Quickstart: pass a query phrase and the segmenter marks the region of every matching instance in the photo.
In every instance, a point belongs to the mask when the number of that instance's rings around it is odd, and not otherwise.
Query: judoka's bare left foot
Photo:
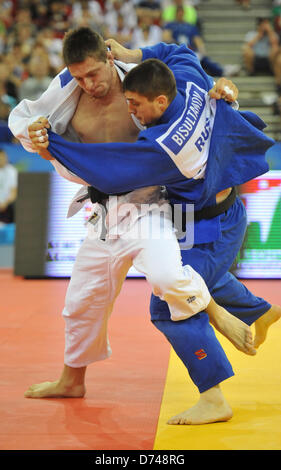
[[[86,367],[82,367],[74,368],[67,365],[64,365],[63,371],[59,380],[51,382],[45,382],[37,384],[32,385],[23,395],[27,398],[80,398],[84,396],[86,392],[85,383],[85,379]]]
[[[185,411],[169,419],[167,424],[178,425],[200,425],[223,421],[227,421],[231,419],[233,415],[231,408],[225,399],[218,385],[200,394],[200,398],[196,405]]]
[[[85,385],[77,385],[72,387],[68,387],[59,381],[55,381],[53,382],[44,382],[39,384],[35,384],[30,387],[23,395],[27,398],[82,398],[85,394]]]
[[[254,323],[255,325],[255,332],[254,347],[257,348],[265,341],[269,327],[281,318],[281,307],[277,305],[272,305],[272,307]]]
[[[218,331],[230,341],[238,350],[243,352],[249,355],[256,355],[256,350],[254,346],[252,334],[250,327],[246,324],[231,314],[226,310],[222,307],[215,303],[213,299],[212,299],[206,310],[209,316],[210,322],[216,329]]]

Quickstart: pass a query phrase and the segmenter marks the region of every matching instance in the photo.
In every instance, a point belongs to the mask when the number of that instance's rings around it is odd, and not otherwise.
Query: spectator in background
[[[22,51],[20,45],[14,44],[7,54],[2,56],[2,60],[6,65],[9,71],[9,76],[10,80],[14,82],[18,89],[23,80],[28,76],[26,68],[26,60],[24,59]]]
[[[7,94],[8,95],[14,99],[14,100],[16,104],[19,100],[18,91],[18,87],[20,83],[12,74],[8,63],[6,62],[4,57],[0,57],[0,85],[5,88],[5,90]]]
[[[62,39],[55,36],[53,30],[47,27],[38,32],[36,44],[37,49],[40,45],[48,56],[51,70],[51,75],[56,76],[64,67],[62,56]]]
[[[65,31],[69,30],[70,24],[71,6],[70,2],[66,0],[62,1],[58,0],[53,0],[48,3],[49,13],[48,11],[49,18],[49,22],[48,26],[53,29],[55,37],[59,38],[63,38]]]
[[[170,23],[176,21],[177,11],[177,7],[182,7],[184,12],[183,15],[183,20],[188,23],[192,25],[198,25],[198,16],[196,8],[188,1],[180,0],[171,0],[167,6],[163,8],[162,16],[162,20],[166,23]]]
[[[260,73],[271,74],[274,76],[275,80],[277,95],[277,99],[274,105],[274,114],[281,114],[281,51],[279,38],[269,18],[258,18],[256,31],[250,32],[246,35],[245,42],[243,49],[243,56],[245,67],[249,74],[252,75]]]
[[[12,26],[9,30],[8,34],[7,43],[7,53],[13,50],[16,45],[17,49],[17,53],[21,52],[21,57],[16,58],[21,61],[29,57],[34,43],[36,38],[37,30],[36,26],[34,25],[32,21],[30,9],[26,8],[20,8],[16,13],[14,24]]]
[[[181,6],[176,6],[176,16],[174,21],[166,23],[163,27],[165,32],[164,37],[166,42],[174,42],[178,44],[185,44],[196,53],[201,63],[203,69],[210,75],[216,77],[222,77],[223,75],[230,76],[237,74],[240,70],[240,66],[235,64],[231,64],[223,66],[211,60],[207,55],[205,45],[199,30],[195,25],[188,23],[185,19],[184,8]]]
[[[10,79],[9,74],[9,70],[4,61],[0,59],[0,121],[1,141],[3,135],[8,135],[8,130],[7,125],[8,117],[10,113],[13,108],[18,102],[18,92],[17,88],[14,83]]]
[[[0,118],[1,134],[3,129],[7,130],[7,124],[9,115],[12,109],[15,105],[17,103],[10,103],[14,101],[13,100],[9,95],[7,95],[6,91],[2,84],[0,84]]]
[[[104,30],[103,13],[99,3],[95,2],[84,0],[79,3],[74,3],[72,13],[70,17],[70,24],[71,28],[82,27],[80,26],[89,27],[93,29],[103,36],[104,36]],[[79,8],[76,7],[79,6]]]
[[[143,1],[139,0],[136,4],[136,8],[137,16],[141,18],[143,14],[147,15],[149,13],[152,19],[152,23],[161,26],[162,20],[162,7],[161,2],[154,0],[149,0]]]
[[[279,39],[268,18],[258,18],[257,23],[256,30],[248,33],[245,38],[245,43],[242,50],[245,67],[248,73],[251,75],[262,72],[263,73],[274,74],[274,64],[279,48]]]
[[[138,16],[138,26],[133,30],[131,42],[131,48],[134,49],[155,45],[155,44],[164,40],[165,39],[165,35],[161,27],[153,23],[153,18],[149,10],[150,9],[142,9],[141,16]]]
[[[13,3],[10,1],[1,1],[0,4],[0,20],[1,28],[2,28],[6,31],[7,29],[11,27],[13,20]]]
[[[273,25],[274,29],[277,34],[279,38],[279,42],[281,42],[281,0],[277,0],[273,1],[273,7],[271,12],[272,16]]]
[[[30,13],[31,11],[31,16],[33,24],[35,24],[38,31],[42,28],[44,28],[48,25],[49,21],[49,11],[48,4],[47,0],[31,0],[29,3]]]
[[[199,31],[197,27],[193,24],[189,22],[185,19],[184,7],[180,5],[176,7],[174,19],[170,22],[164,23],[163,28],[169,31],[171,35],[170,40],[178,44],[184,43],[190,48],[203,56],[206,55],[205,46]]]
[[[15,219],[14,212],[15,203],[17,195],[17,171],[14,166],[9,163],[6,152],[0,148],[0,225],[13,223]]]
[[[25,58],[29,57],[32,51],[34,44],[36,40],[36,34],[37,32],[33,25],[28,23],[23,23],[17,25],[15,33],[15,42],[19,45],[20,45],[23,56]]]
[[[79,2],[74,2],[72,8],[72,12],[70,17],[71,23],[71,27],[86,26],[92,27],[100,33],[103,31],[104,16],[102,8],[99,2],[94,0],[82,0]]]
[[[0,55],[4,53],[6,49],[7,30],[7,27],[5,22],[1,14],[1,7],[0,10]]]
[[[36,100],[48,87],[52,79],[50,72],[50,66],[49,59],[47,55],[39,54],[33,54],[28,65],[30,75],[21,85],[19,90],[20,100],[27,98],[31,100]]]
[[[20,2],[22,3],[19,3],[17,8],[15,12],[15,17],[13,21],[12,28],[16,27],[23,24],[28,24],[33,25],[32,14],[31,9],[29,5],[24,6],[24,2]]]
[[[105,6],[106,4],[106,10],[104,18],[105,27],[108,32],[115,29],[118,22],[118,16],[121,15],[126,19],[126,26],[131,30],[136,27],[137,23],[137,18],[135,9],[130,1],[122,0],[107,0]]]
[[[105,39],[113,38],[114,39],[120,44],[127,48],[131,48],[132,38],[132,33],[133,27],[132,29],[128,27],[125,19],[123,15],[122,14],[118,14],[117,19],[117,23],[114,27],[106,28],[105,27],[104,33],[103,35]]]

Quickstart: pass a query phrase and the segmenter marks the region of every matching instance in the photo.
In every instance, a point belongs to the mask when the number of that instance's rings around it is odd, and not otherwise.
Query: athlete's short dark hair
[[[63,44],[63,58],[66,66],[76,63],[80,63],[87,59],[87,57],[93,57],[97,60],[102,62],[106,62],[107,56],[107,47],[101,35],[88,27],[78,27],[67,32],[64,37]]]
[[[158,59],[147,59],[132,69],[127,73],[123,82],[123,91],[129,91],[134,92],[146,97],[150,101],[151,101],[160,95],[166,95],[170,103],[175,98],[177,91],[175,78],[168,66]]]

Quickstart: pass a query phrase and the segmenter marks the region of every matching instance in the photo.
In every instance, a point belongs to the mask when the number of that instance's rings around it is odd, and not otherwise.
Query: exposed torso
[[[124,96],[121,90],[115,93],[113,99],[108,100],[104,99],[94,99],[82,91],[78,104],[71,122],[72,126],[78,135],[82,142],[87,143],[123,142],[135,142],[137,138],[139,131],[128,112],[127,104]]]

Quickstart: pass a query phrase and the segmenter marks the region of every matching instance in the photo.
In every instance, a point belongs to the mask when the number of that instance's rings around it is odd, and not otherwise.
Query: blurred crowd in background
[[[160,41],[171,43],[184,43],[196,52],[204,69],[213,77],[225,76],[231,77],[241,73],[252,75],[259,73],[272,75],[275,81],[277,99],[274,103],[274,113],[281,115],[281,0],[272,0],[269,18],[257,18],[256,31],[250,31],[244,39],[244,44],[241,50],[241,63],[223,66],[215,62],[206,54],[206,44],[204,40],[204,25],[201,20],[198,5],[211,0],[95,0],[0,0],[0,123],[7,125],[8,116],[12,108],[23,98],[37,99],[48,86],[54,76],[64,68],[62,57],[62,43],[65,32],[71,28],[82,26],[89,26],[102,34],[105,39],[114,38],[125,46],[132,49],[152,45]],[[238,3],[241,9],[252,9],[251,0],[233,0],[233,4]],[[10,198],[5,202],[0,199],[0,213],[11,203]],[[8,162],[2,158],[0,169],[1,175]],[[2,175],[2,182],[7,177]]]
[[[164,0],[160,1],[150,0],[144,1],[134,0],[0,0],[0,119],[6,120],[12,107],[23,98],[36,99],[46,88],[54,76],[64,67],[61,54],[63,35],[68,29],[84,25],[89,26],[100,32],[106,38],[114,38],[126,47],[133,48],[152,45],[160,41],[181,43],[185,43],[197,53],[205,70],[212,76],[232,76],[238,74],[242,65],[232,64],[222,67],[207,56],[203,30],[197,8],[199,4],[210,0]],[[252,36],[247,49],[243,53],[245,70],[250,74],[263,67],[263,71],[276,75],[276,86],[281,88],[281,50],[280,46],[281,30],[281,1],[275,0],[272,4],[272,17],[268,20],[267,33],[256,31],[257,40]],[[251,8],[251,0],[232,0],[241,4],[241,8]],[[266,60],[254,60],[255,55],[260,55],[259,48],[262,55],[267,55]]]

